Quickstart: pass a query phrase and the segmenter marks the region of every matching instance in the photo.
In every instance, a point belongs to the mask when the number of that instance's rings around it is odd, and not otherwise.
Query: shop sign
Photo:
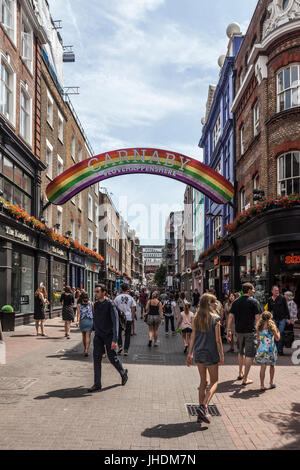
[[[218,257],[214,259],[214,266],[215,266],[219,265],[219,261],[220,261],[219,257]]]
[[[228,266],[232,266],[232,257],[230,256],[221,256],[220,260],[221,262],[220,261],[221,266],[225,267]]]
[[[29,305],[29,295],[21,295],[20,302],[21,305]]]
[[[79,264],[83,266],[85,266],[85,263],[84,258],[83,258],[80,256],[72,253],[71,256],[71,261],[74,263]]]
[[[290,265],[296,265],[300,264],[300,255],[296,255],[293,253],[290,255],[285,257],[285,264]]]
[[[27,235],[18,231],[17,229],[13,229],[10,227],[6,226],[5,228],[6,232],[7,235],[11,236],[20,240],[24,242],[30,243],[30,237]]]
[[[62,250],[56,247],[52,246],[51,249],[52,253],[56,255],[65,257],[66,255],[66,253]]]

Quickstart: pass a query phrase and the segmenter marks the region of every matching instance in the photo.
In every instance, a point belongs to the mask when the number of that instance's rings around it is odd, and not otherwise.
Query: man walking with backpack
[[[175,323],[174,318],[175,320],[175,315],[176,313],[176,318],[177,320],[176,307],[176,303],[172,294],[169,294],[168,300],[165,301],[163,305],[163,311],[165,318],[165,335],[168,336],[169,332],[169,321],[171,324],[171,328],[173,336],[174,335],[176,334],[175,329]]]

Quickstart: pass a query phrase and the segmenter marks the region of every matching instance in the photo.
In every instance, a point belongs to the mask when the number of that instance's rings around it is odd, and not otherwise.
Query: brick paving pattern
[[[186,368],[181,337],[165,337],[161,327],[159,348],[147,348],[147,327],[141,319],[136,322],[137,336],[133,336],[128,357],[121,356],[122,363],[129,369],[129,379],[125,387],[121,387],[119,375],[105,358],[103,362],[103,389],[101,393],[90,394],[86,391],[93,383],[92,352],[88,358],[83,358],[80,332],[74,327],[70,340],[65,340],[62,319],[53,319],[46,322],[48,338],[36,337],[34,328],[30,326],[19,328],[13,333],[5,335],[7,351],[7,364],[0,367],[0,412],[1,416],[0,449],[102,449],[109,450],[136,449],[159,450],[264,449],[300,449],[299,367],[291,364],[291,353],[279,358],[275,376],[277,388],[263,393],[259,392],[259,367],[253,367],[249,375],[255,382],[251,385],[243,388],[237,380],[237,354],[225,353],[225,366],[220,368],[220,384],[213,401],[221,413],[221,417],[212,417],[210,425],[196,424],[196,419],[188,414],[185,404],[197,404],[199,379],[197,368]]]

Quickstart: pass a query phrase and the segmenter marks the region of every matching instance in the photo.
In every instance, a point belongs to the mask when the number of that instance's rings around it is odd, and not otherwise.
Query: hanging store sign
[[[100,181],[117,176],[129,174],[151,174],[168,177],[182,182],[196,189],[218,204],[224,204],[230,202],[234,195],[234,187],[230,182],[217,172],[211,168],[196,160],[177,153],[158,149],[139,149],[128,149],[118,150],[101,154],[85,160],[76,164],[55,178],[48,186],[46,190],[47,197],[50,202],[57,205],[62,205],[84,189]]]
[[[13,237],[18,239],[24,242],[30,243],[30,239],[29,236],[23,233],[22,233],[15,229],[13,229],[10,227],[6,226],[6,234]]]
[[[296,255],[293,253],[290,255],[285,257],[285,264],[289,265],[293,265],[300,264],[300,255]]]

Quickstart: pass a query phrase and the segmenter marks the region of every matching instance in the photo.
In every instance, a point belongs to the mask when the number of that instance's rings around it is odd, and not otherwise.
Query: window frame
[[[21,81],[20,86],[20,120],[19,129],[20,135],[31,147],[32,145],[32,99],[25,84],[24,85]],[[22,93],[24,94],[26,98],[29,103],[28,124],[29,124],[28,129],[29,136],[28,134],[28,136],[24,135],[23,136],[21,132],[22,112]]]
[[[213,129],[212,136],[213,151],[214,151],[220,138],[221,134],[221,114],[220,112],[217,118]]]
[[[30,22],[23,9],[21,11],[21,17],[20,28],[21,26],[20,35],[20,55],[23,62],[30,72],[32,75],[33,71],[33,67],[34,47],[34,40],[33,29]],[[25,43],[29,38],[30,43],[29,45],[31,57],[26,57],[22,54],[24,53],[23,48],[23,38]],[[30,32],[22,31],[22,28],[23,24],[29,31]]]
[[[9,102],[9,109],[11,106],[11,113],[4,113],[1,109],[1,104],[2,100],[0,96],[0,112],[5,118],[7,120],[16,128],[16,73],[10,63],[10,55],[6,56],[3,52],[1,52],[0,73],[0,87],[1,85],[0,94],[1,96],[3,92],[2,90],[2,86],[8,87],[4,81],[2,81],[2,67],[5,68],[12,81],[11,86],[11,90],[9,87],[9,91],[11,94]]]
[[[244,139],[244,135],[245,131],[244,124],[242,124],[240,128],[240,133],[239,131],[240,137],[240,148],[241,156],[244,155],[245,151]]]
[[[75,163],[76,161],[76,141],[75,134],[76,133],[72,132],[71,143],[71,158],[72,158]]]
[[[13,11],[11,13],[10,11],[13,21],[13,26],[11,27],[3,22],[3,5],[5,1],[5,4],[7,0],[0,0],[0,4],[1,8],[0,15],[0,23],[7,36],[14,46],[16,46],[17,40],[17,9],[16,0],[8,0],[12,2],[13,7]],[[11,34],[9,31],[10,29],[12,32]]]
[[[277,157],[277,190],[279,195],[283,196],[293,194],[295,193],[294,189],[293,189],[291,193],[288,192],[287,187],[287,183],[288,181],[292,181],[292,187],[294,188],[294,180],[298,179],[299,181],[299,189],[300,187],[300,150],[296,150],[298,151],[293,151],[287,152]],[[286,177],[286,159],[287,155],[291,155],[291,175],[290,177]],[[294,169],[292,159],[293,154],[297,154],[298,156],[298,171],[299,175],[297,176],[294,175]],[[281,180],[280,178],[280,173],[281,171],[280,166],[280,162],[283,158],[284,160],[284,164],[283,169],[284,176]],[[281,185],[284,181],[285,183],[285,192],[282,192]],[[298,193],[300,192],[299,190]]]
[[[245,188],[241,188],[240,193],[240,204],[241,212],[245,210],[246,203],[246,199]]]
[[[50,142],[46,138],[46,157],[47,171],[46,175],[52,182],[53,176],[53,147]],[[48,150],[50,150],[51,154],[51,164],[49,164],[48,159]],[[49,171],[50,168],[50,173]]]
[[[260,103],[256,102],[253,108],[253,128],[254,132],[253,133],[255,138],[259,133],[260,121],[260,113],[259,104]]]
[[[58,139],[63,145],[64,141],[64,119],[62,115],[58,109]],[[60,131],[62,128],[62,134]]]
[[[93,221],[93,199],[91,195],[89,193],[88,196],[88,218],[92,223]]]
[[[47,92],[47,122],[53,130],[54,112],[54,99],[48,89]],[[49,120],[49,101],[51,104],[52,109],[51,116],[51,120]]]
[[[291,63],[277,71],[276,76],[276,84],[277,106],[277,113],[281,112],[298,107],[300,107],[300,63]],[[298,67],[298,78],[296,86],[292,86],[292,67]],[[290,69],[290,87],[284,88],[285,75],[285,71]],[[293,90],[298,88],[298,103],[293,106]],[[287,107],[286,104],[286,93],[291,90],[291,106]],[[283,74],[283,82],[282,89],[283,90],[279,91],[280,87],[280,75]],[[284,105],[283,109],[281,109],[281,95],[284,95]]]
[[[222,235],[222,216],[223,215],[219,214],[214,218],[213,223],[213,243],[215,243]]]

